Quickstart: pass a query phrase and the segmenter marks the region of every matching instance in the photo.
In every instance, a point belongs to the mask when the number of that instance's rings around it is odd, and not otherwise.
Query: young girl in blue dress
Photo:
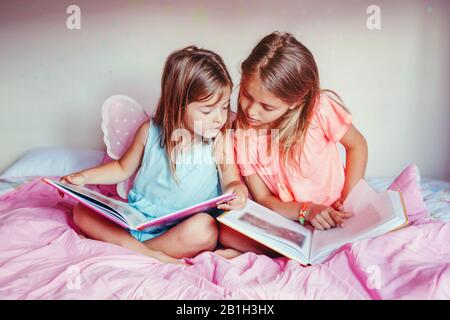
[[[229,103],[232,86],[231,78],[221,58],[216,54],[210,51],[191,46],[170,54],[166,62],[161,83],[161,94],[154,117],[139,128],[130,147],[120,159],[100,166],[62,177],[63,181],[77,185],[90,184],[114,184],[127,179],[139,170],[128,196],[128,203],[151,218],[155,218],[171,212],[185,208],[219,195],[223,192],[234,192],[238,197],[218,209],[238,209],[244,207],[247,199],[247,188],[240,182],[238,169],[234,163],[232,141],[226,130],[230,125],[230,114]],[[218,237],[218,227],[214,218],[206,213],[198,213],[174,226],[151,231],[127,231],[94,212],[82,204],[78,204],[74,209],[73,216],[75,224],[90,238],[119,245],[166,262],[179,262],[175,259],[195,256],[201,252],[215,249]]]

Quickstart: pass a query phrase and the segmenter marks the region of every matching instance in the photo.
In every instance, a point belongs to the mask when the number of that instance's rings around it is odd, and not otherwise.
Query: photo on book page
[[[245,208],[238,210],[232,210],[224,213],[217,218],[219,222],[283,255],[304,264],[308,264],[309,260],[313,230],[311,226],[303,226],[297,221],[293,221],[249,199]]]
[[[267,233],[277,237],[282,238],[292,243],[301,247],[302,248],[304,244],[305,238],[306,238],[304,234],[282,227],[278,226],[267,221],[257,217],[249,212],[245,212],[238,220],[245,222],[251,225],[260,230],[265,234]]]

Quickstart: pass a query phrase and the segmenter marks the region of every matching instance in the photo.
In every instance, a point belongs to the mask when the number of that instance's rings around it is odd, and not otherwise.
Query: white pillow
[[[75,148],[65,147],[43,147],[30,150],[26,152],[14,163],[0,175],[0,178],[35,176],[61,176],[99,165],[102,161],[105,155],[104,151],[92,149]]]

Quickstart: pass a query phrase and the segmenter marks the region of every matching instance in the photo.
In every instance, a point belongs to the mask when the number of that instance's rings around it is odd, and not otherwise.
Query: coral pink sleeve
[[[331,141],[336,143],[340,141],[345,134],[349,128],[352,122],[352,116],[340,105],[325,94],[321,94],[320,104],[317,110],[316,109],[318,121],[324,132],[326,137]]]

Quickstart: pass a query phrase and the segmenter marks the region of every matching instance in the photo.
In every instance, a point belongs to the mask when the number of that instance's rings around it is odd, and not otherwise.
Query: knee
[[[223,225],[220,225],[220,227],[218,231],[219,232],[218,236],[218,240],[222,245],[226,246],[229,244],[230,232],[229,228]]]
[[[204,251],[209,251],[213,250],[216,246],[218,237],[218,227],[216,222],[214,218],[209,215],[205,213],[199,213],[189,219],[189,223],[183,231],[181,235],[181,241],[194,247]]]
[[[77,204],[73,211],[73,218],[74,224],[78,227],[82,229],[85,224],[86,220],[86,207],[82,205],[78,204]]]

